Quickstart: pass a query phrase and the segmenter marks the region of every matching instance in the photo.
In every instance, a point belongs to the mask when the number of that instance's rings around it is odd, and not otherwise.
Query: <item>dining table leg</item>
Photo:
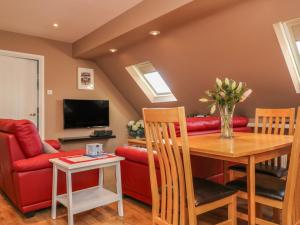
[[[249,156],[248,160],[247,169],[247,182],[248,200],[248,223],[250,225],[255,225],[256,223],[256,211],[255,192],[255,157],[253,156]]]
[[[225,186],[229,181],[229,175],[228,170],[229,166],[228,165],[228,161],[225,161],[224,159],[223,164],[223,181]]]

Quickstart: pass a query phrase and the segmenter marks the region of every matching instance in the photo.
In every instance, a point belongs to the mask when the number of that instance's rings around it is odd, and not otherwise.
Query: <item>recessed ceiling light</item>
[[[160,33],[160,31],[156,30],[152,30],[154,31],[150,31],[149,34],[155,36],[159,35]]]
[[[113,48],[108,50],[113,53],[114,53],[118,51],[117,49]]]
[[[56,28],[60,26],[56,23],[54,23],[53,26],[54,27]]]

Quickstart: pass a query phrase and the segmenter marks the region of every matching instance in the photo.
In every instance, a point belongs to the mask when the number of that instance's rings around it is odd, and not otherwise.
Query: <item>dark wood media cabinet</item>
[[[74,142],[83,141],[96,140],[116,138],[116,136],[114,135],[103,135],[101,136],[84,136],[72,137],[68,137],[58,138],[58,139],[61,143]]]

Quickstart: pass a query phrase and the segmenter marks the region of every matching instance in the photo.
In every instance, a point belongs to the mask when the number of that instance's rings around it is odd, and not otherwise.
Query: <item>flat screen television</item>
[[[64,129],[75,128],[101,127],[109,126],[109,100],[88,100],[68,99],[64,99],[63,102],[64,124]]]

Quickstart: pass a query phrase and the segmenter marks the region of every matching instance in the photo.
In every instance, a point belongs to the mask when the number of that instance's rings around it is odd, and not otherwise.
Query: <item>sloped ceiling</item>
[[[200,112],[204,113],[208,112],[207,106],[198,102],[198,98],[203,96],[204,91],[212,87],[216,77],[227,77],[241,81],[247,82],[248,86],[254,90],[253,95],[245,102],[238,105],[237,110],[239,114],[253,116],[255,107],[294,107],[300,104],[300,96],[296,94],[272,25],[277,22],[300,17],[300,0],[294,0],[277,1],[271,0],[251,0],[240,3],[216,12],[204,18],[199,18],[163,33],[157,37],[152,37],[121,50],[115,54],[109,54],[96,59],[98,64],[121,92],[136,109],[140,114],[143,107],[185,106],[188,113]],[[151,103],[129,75],[125,69],[126,66],[150,60],[167,82],[179,101],[175,103]]]

